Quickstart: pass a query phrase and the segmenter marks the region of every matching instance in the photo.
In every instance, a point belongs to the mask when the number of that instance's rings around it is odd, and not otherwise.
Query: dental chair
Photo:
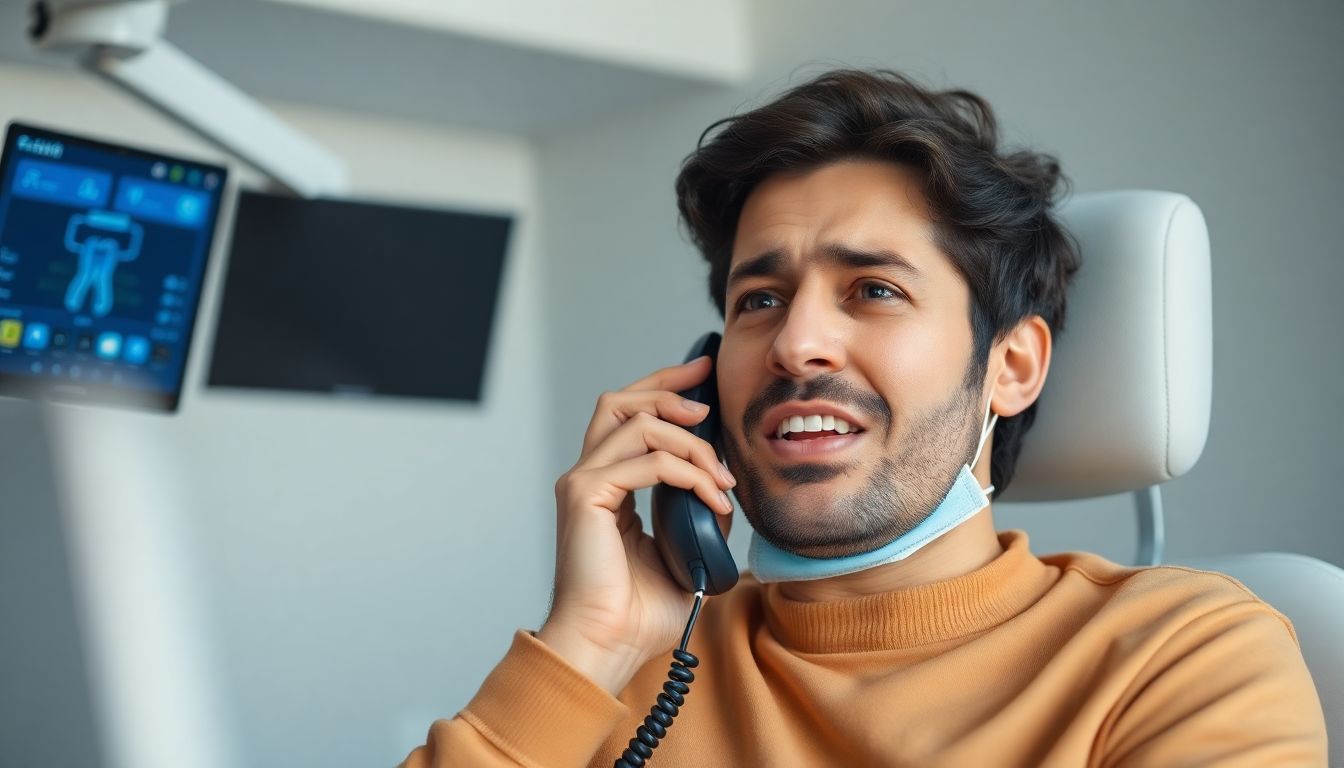
[[[1204,449],[1209,426],[1212,380],[1210,252],[1207,229],[1200,209],[1185,195],[1154,191],[1116,191],[1078,195],[1062,207],[1061,219],[1078,240],[1083,262],[1069,296],[1067,328],[1058,340],[1032,432],[1024,443],[1012,484],[1000,500],[1007,502],[1081,499],[1128,492],[1133,494],[1139,521],[1138,565],[1158,565],[1163,556],[1161,484],[1189,472]],[[1344,766],[1344,570],[1314,558],[1288,553],[1251,553],[1183,561],[1180,565],[1226,573],[1290,619],[1325,710],[1331,766]]]

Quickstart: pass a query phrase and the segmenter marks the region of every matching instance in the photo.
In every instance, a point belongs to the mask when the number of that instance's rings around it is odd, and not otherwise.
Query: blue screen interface
[[[0,392],[53,394],[75,400],[124,401],[171,409],[176,408],[226,172],[224,168],[98,142],[16,123],[9,126],[0,163]]]

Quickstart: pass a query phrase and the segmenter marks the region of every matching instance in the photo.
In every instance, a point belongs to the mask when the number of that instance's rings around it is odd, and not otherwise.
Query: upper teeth
[[[855,429],[843,419],[829,415],[808,415],[806,416],[794,416],[783,418],[777,429],[777,438],[782,438],[786,435],[793,432],[807,432],[834,431],[840,434],[847,434]]]

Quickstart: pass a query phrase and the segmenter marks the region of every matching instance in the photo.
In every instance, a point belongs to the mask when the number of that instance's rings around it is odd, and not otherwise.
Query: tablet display
[[[0,159],[0,394],[128,405],[171,411],[177,406],[226,172],[222,167],[86,139],[34,126],[10,123]]]

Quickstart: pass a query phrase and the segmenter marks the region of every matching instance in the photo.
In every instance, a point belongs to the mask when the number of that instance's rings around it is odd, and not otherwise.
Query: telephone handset
[[[652,489],[652,520],[653,534],[667,570],[682,588],[689,592],[703,591],[705,595],[716,595],[728,591],[738,582],[739,572],[718,525],[718,516],[693,492],[659,483]],[[713,369],[703,383],[680,393],[683,397],[709,406],[709,416],[688,430],[718,448],[721,423],[715,378],[717,373]],[[711,332],[700,338],[688,354],[686,362],[707,354],[716,365],[721,335]]]
[[[645,766],[685,702],[699,659],[688,650],[688,643],[705,596],[721,594],[732,588],[739,579],[738,570],[719,527],[716,513],[707,507],[694,492],[658,483],[652,489],[652,518],[653,534],[666,568],[680,586],[696,596],[679,645],[673,652],[674,660],[655,704],[615,764],[615,768],[637,768]],[[709,415],[688,431],[718,448],[721,422],[714,369],[703,383],[680,393],[683,397],[710,406]],[[707,354],[716,364],[721,335],[711,332],[700,338],[689,352],[686,362]]]

